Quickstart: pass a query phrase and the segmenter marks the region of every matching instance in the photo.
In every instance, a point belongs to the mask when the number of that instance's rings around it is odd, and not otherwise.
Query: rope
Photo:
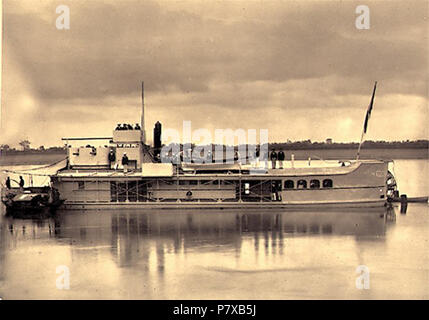
[[[68,157],[67,157],[63,159],[62,159],[51,164],[50,164],[40,167],[32,168],[24,171],[32,171],[48,168],[53,166],[63,161],[68,159]]]
[[[28,173],[26,172],[28,171],[32,171],[44,169],[49,168],[56,165],[61,162],[68,159],[68,157],[64,158],[51,164],[40,167],[32,168],[21,171],[11,170],[4,169],[2,172],[7,173],[11,173],[36,176],[41,176],[50,177],[50,175],[46,174]]]
[[[46,177],[50,177],[52,175],[44,174],[28,173],[20,171],[8,170],[2,170],[2,172],[7,173],[11,173],[23,175],[40,176]]]

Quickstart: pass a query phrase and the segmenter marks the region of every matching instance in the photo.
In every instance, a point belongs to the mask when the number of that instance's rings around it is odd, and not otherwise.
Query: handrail
[[[61,140],[65,141],[70,140],[110,140],[114,138],[112,137],[69,137],[65,138],[61,138]]]

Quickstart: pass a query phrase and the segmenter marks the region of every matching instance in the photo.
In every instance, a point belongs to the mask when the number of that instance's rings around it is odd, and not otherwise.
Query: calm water
[[[399,213],[399,208],[374,210],[277,212],[273,211],[164,211],[157,212],[121,211],[60,211],[55,219],[39,220],[22,220],[0,217],[0,297],[6,299],[253,299],[429,299],[429,217],[428,204],[409,204],[406,215]],[[428,160],[402,160],[395,162],[395,171],[401,192],[413,196],[429,195]],[[356,289],[356,269],[360,264],[369,267],[369,289]],[[60,290],[55,284],[63,272],[56,274],[57,266],[66,266],[70,273],[70,289]],[[43,183],[43,177],[38,177],[36,182]]]

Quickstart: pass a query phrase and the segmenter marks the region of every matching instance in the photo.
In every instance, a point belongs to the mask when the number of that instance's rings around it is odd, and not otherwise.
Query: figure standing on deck
[[[25,190],[24,189],[24,187],[25,183],[24,180],[22,176],[18,177],[20,178],[19,185],[21,191]]]
[[[114,169],[116,158],[115,152],[111,149],[108,156],[109,164],[110,169]]]
[[[128,169],[128,166],[129,160],[126,154],[127,153],[124,153],[122,158],[122,162],[124,173],[127,173]]]
[[[7,177],[5,184],[7,189],[11,189],[11,182],[10,177]]]
[[[277,158],[277,154],[275,150],[274,149],[271,153],[270,158],[272,162],[272,169],[275,169],[276,167]]]
[[[283,150],[281,150],[278,152],[279,168],[282,169],[283,169],[284,162],[285,158],[285,152],[284,154]]]
[[[254,167],[259,167],[260,150],[258,146],[257,147],[256,145],[255,150],[252,163]]]
[[[236,152],[235,150],[234,159],[238,164],[240,166],[242,165],[241,156],[238,150]]]

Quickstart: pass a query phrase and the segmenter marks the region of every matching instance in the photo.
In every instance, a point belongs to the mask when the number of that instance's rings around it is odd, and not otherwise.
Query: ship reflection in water
[[[368,213],[357,212],[346,215],[342,212],[332,213],[312,213],[308,212],[288,213],[271,213],[267,212],[239,213],[216,211],[201,212],[149,213],[123,212],[106,215],[102,214],[92,215],[85,213],[78,213],[62,216],[56,221],[55,234],[59,237],[76,240],[82,245],[98,242],[97,234],[94,230],[94,226],[100,226],[106,229],[110,229],[110,242],[105,244],[110,246],[119,266],[129,266],[140,263],[149,266],[149,256],[152,251],[157,253],[156,269],[162,272],[165,268],[164,257],[165,253],[185,254],[191,250],[206,251],[216,247],[216,251],[233,251],[238,256],[242,254],[244,241],[253,243],[254,255],[260,250],[267,255],[279,255],[283,254],[284,237],[304,235],[353,235],[357,237],[374,236],[384,236],[387,221],[393,221],[395,216],[393,211],[379,211]]]
[[[242,212],[222,211],[164,211],[145,213],[134,211],[60,211],[55,218],[44,220],[18,220],[2,217],[0,253],[0,293],[4,299],[24,298],[167,299],[273,299],[310,298],[385,298],[384,293],[394,297],[402,292],[391,292],[387,276],[395,267],[396,254],[392,254],[387,235],[390,229],[394,233],[398,208],[372,211],[297,212],[249,211]],[[356,268],[360,265],[367,265],[373,273],[371,290],[356,290]],[[56,289],[57,266],[66,266],[70,271],[70,290]],[[417,294],[428,294],[423,287]]]

